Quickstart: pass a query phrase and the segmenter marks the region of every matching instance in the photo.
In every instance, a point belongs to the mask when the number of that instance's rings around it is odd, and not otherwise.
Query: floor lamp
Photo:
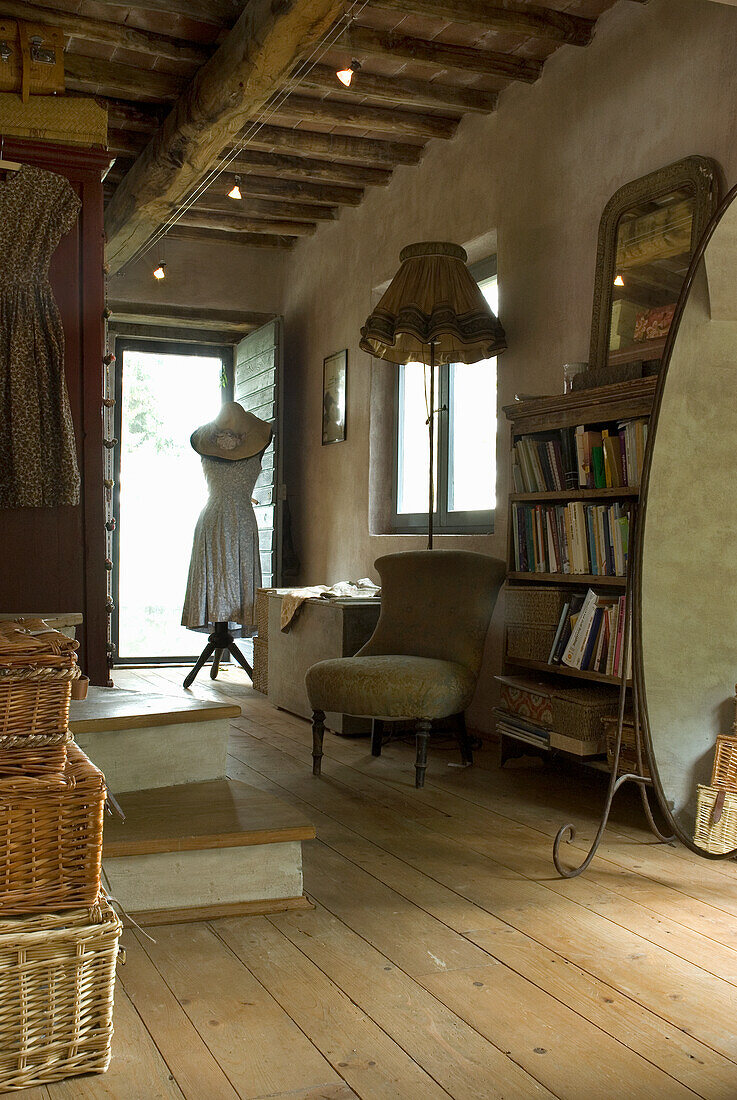
[[[436,367],[444,364],[461,363],[471,364],[497,355],[507,347],[503,328],[487,303],[466,265],[467,255],[463,247],[447,242],[423,242],[405,247],[400,254],[400,267],[389,286],[361,330],[360,348],[375,357],[399,364],[421,361],[429,372],[428,432],[429,445],[428,550],[433,546],[435,421],[434,388]]]

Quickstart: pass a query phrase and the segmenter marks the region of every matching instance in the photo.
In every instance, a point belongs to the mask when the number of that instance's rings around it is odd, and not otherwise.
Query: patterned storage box
[[[500,707],[505,711],[549,729],[553,723],[552,695],[551,690],[544,685],[528,685],[521,681],[516,681],[511,678],[501,678]]]
[[[1,1091],[29,1088],[76,1075],[105,1072],[110,1061],[116,956],[122,925],[104,896],[92,908],[0,921],[0,1087]]]
[[[104,805],[106,794],[104,777],[73,741],[69,746],[65,772],[62,780],[50,779],[16,778],[0,780],[0,915],[6,916],[74,909],[94,904],[99,895]]]
[[[697,791],[697,814],[694,837],[696,843],[710,853],[721,855],[737,850],[737,794],[722,788],[699,784]]]

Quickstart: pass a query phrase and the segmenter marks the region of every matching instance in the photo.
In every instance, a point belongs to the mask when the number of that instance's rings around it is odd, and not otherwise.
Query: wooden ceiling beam
[[[448,110],[488,113],[495,109],[498,97],[497,93],[460,86],[452,86],[430,81],[413,80],[402,76],[387,77],[379,76],[362,69],[354,79],[351,90],[357,98],[368,97],[391,103]],[[306,75],[299,77],[299,87],[327,92],[346,93],[337,83],[335,71],[329,67],[317,65]]]
[[[455,132],[459,119],[385,108],[352,102],[322,99],[292,94],[279,105],[270,117],[275,120],[285,119],[373,130],[395,135],[425,138],[451,138]]]
[[[249,146],[240,152],[235,160],[229,164],[229,171],[237,173],[247,174],[255,171],[272,171],[280,176],[295,176],[307,180],[358,185],[386,185],[391,178],[391,170],[344,164],[338,162],[272,153],[253,149]]]
[[[147,143],[147,136],[138,132],[108,127],[107,146],[109,151],[117,156],[138,156]]]
[[[248,311],[226,310],[154,303],[131,302],[121,300],[108,300],[107,305],[111,312],[113,321],[132,323],[179,324],[183,323],[191,327],[214,328],[223,331],[241,332],[255,329],[273,319],[273,314]]]
[[[349,136],[267,125],[262,127],[249,140],[249,148],[279,149],[306,156],[315,155],[344,161],[364,163],[378,167],[393,167],[398,164],[416,164],[420,161],[424,147],[420,145]]]
[[[243,12],[243,0],[147,0],[139,6],[149,11],[170,15],[184,16],[194,21],[212,24],[219,27],[232,26]],[[120,0],[97,0],[98,4],[111,6],[120,11]]]
[[[363,26],[353,25],[342,33],[336,44],[350,50],[359,60],[367,55],[396,60],[401,59],[430,64],[442,69],[456,70],[489,76],[532,83],[538,79],[542,70],[542,62],[523,58],[516,55],[447,44],[393,33],[387,33]]]
[[[336,220],[337,210],[335,206],[331,206],[285,201],[277,198],[271,199],[255,197],[245,194],[241,200],[235,200],[228,198],[224,188],[222,194],[215,194],[212,187],[194,204],[193,209],[227,213],[239,216],[271,217],[298,220],[316,220],[327,221]],[[229,186],[232,177],[228,176]]]
[[[363,199],[364,191],[360,188],[270,177],[263,177],[250,174],[241,177],[240,186],[242,194],[269,198],[274,197],[297,201],[327,205],[343,205],[358,206]]]
[[[156,56],[179,61],[187,61],[203,64],[213,51],[202,46],[172,37],[135,28],[120,22],[110,22],[27,2],[27,0],[0,0],[0,17],[19,19],[61,28],[67,36],[143,53],[149,56]]]
[[[224,212],[199,211],[196,207],[192,207],[181,216],[178,223],[186,226],[221,230],[228,229],[244,232],[291,236],[312,236],[316,230],[316,225],[311,222],[268,219],[257,219],[228,214]]]
[[[162,121],[160,109],[154,106],[148,106],[110,97],[99,96],[95,98],[108,110],[108,124],[113,127],[143,133],[150,135],[156,130]]]
[[[398,12],[403,16],[418,16],[471,25],[580,46],[585,46],[591,41],[595,20],[544,7],[508,1],[504,4],[491,4],[486,0],[378,0],[374,6]]]
[[[291,0],[287,3],[270,0],[249,0],[229,34],[210,59],[200,68],[177,101],[173,109],[117,188],[105,212],[108,263],[114,273],[147,242],[171,210],[201,181],[223,151],[230,146],[249,119],[254,117],[284,84],[296,65],[344,13],[344,0]],[[188,15],[194,17],[191,0],[187,0]],[[287,228],[280,229],[282,234],[293,235]]]
[[[260,249],[289,251],[293,249],[298,238],[289,236],[229,231],[182,225],[177,223],[167,232],[167,239],[190,240],[201,243],[218,243],[233,244]]]
[[[64,56],[65,66],[66,88],[71,90],[116,97],[137,101],[157,103],[176,100],[186,84],[186,78],[157,70],[139,68],[104,59],[84,56],[79,54],[66,52]]]

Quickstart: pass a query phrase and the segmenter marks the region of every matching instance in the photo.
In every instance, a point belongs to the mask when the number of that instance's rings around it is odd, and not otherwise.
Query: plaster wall
[[[423,547],[422,538],[370,533],[381,528],[381,509],[376,507],[377,480],[388,478],[384,444],[392,366],[376,363],[358,349],[359,329],[373,305],[375,288],[393,277],[402,245],[424,238],[474,243],[473,260],[497,231],[501,314],[510,347],[499,359],[499,410],[519,393],[550,393],[562,390],[562,363],[588,359],[592,292],[598,223],[605,203],[621,184],[692,153],[712,156],[722,165],[728,184],[737,180],[737,11],[700,0],[652,0],[646,6],[623,1],[601,18],[593,43],[587,49],[562,48],[546,65],[542,79],[534,86],[513,87],[504,92],[496,115],[465,118],[452,142],[432,142],[419,168],[398,168],[389,187],[370,189],[362,206],[347,211],[290,255],[284,300],[286,323],[286,479],[303,582],[316,583],[373,574],[372,563],[382,553]],[[321,447],[322,358],[346,346],[349,354],[347,442]],[[438,546],[458,546],[506,557],[509,432],[502,413],[498,438],[498,504],[494,534],[437,538]],[[495,698],[493,675],[500,665],[503,611],[501,599],[490,632],[484,669],[470,719],[475,728],[491,729],[490,707]]]
[[[152,276],[152,271],[161,254],[154,247],[110,279],[109,298],[151,304],[202,307],[262,312],[278,312],[281,305],[287,264],[294,259],[292,253],[281,250],[256,249],[237,244],[167,238],[164,245],[167,274],[165,280],[157,281]]]

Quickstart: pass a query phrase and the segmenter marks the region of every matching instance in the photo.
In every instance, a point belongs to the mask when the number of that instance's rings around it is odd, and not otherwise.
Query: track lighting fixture
[[[159,262],[153,271],[153,277],[158,280],[164,279],[166,274],[166,263],[162,262]]]
[[[351,86],[353,75],[361,69],[361,65],[359,61],[354,58],[350,63],[349,67],[336,71],[336,75],[339,81],[347,88]]]
[[[235,174],[235,180],[234,185],[228,193],[228,197],[235,200],[242,200],[242,195],[239,184],[241,179],[240,175]]]

